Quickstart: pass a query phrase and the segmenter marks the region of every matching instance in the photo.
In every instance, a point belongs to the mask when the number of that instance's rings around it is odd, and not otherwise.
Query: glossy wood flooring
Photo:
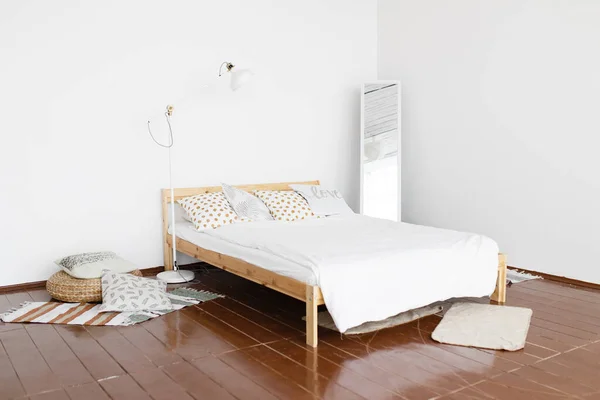
[[[192,286],[222,293],[228,297],[192,307],[131,327],[94,327],[0,324],[0,398],[63,399],[313,399],[543,399],[600,399],[600,292],[543,281],[532,281],[516,284],[508,289],[509,304],[533,308],[534,314],[525,351],[510,353],[441,345],[430,340],[430,333],[441,318],[435,315],[407,325],[356,337],[342,337],[333,331],[321,330],[318,350],[304,346],[303,303],[218,270],[197,273],[201,283]],[[45,291],[31,291],[0,296],[0,309],[6,309],[28,300],[48,301]]]

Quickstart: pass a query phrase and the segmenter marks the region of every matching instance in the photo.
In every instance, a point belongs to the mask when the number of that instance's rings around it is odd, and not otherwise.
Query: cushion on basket
[[[92,279],[78,279],[72,277],[63,271],[59,271],[54,274],[47,280],[46,287],[47,291],[54,299],[66,302],[76,303],[77,302],[102,302],[102,286],[100,278]],[[143,276],[140,270],[133,270],[130,274],[137,276]]]
[[[77,254],[64,257],[54,262],[66,273],[76,278],[86,279],[101,278],[103,270],[109,270],[121,273],[126,273],[137,269],[136,265],[119,257],[113,252],[93,252]]]
[[[167,283],[164,281],[147,278],[133,276],[128,274],[122,274],[107,270],[104,271],[101,279],[102,283],[102,304],[98,310],[103,312],[112,311],[119,312],[140,311],[167,311],[173,308],[171,301],[166,294]]]

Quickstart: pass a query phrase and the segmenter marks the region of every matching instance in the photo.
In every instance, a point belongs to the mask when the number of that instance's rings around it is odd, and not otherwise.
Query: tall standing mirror
[[[376,82],[363,84],[361,99],[361,180],[360,203],[361,213],[365,215],[397,221],[401,220],[401,173],[400,146],[401,142],[400,105],[400,84],[396,81],[378,81]]]

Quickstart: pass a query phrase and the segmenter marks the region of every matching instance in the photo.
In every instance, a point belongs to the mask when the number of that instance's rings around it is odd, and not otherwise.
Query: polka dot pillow
[[[314,217],[314,215],[307,202],[304,198],[294,191],[279,191],[257,190],[253,193],[265,203],[274,219],[284,221],[294,221]]]
[[[196,230],[204,230],[217,228],[224,225],[232,224],[239,221],[239,219],[222,192],[217,192],[213,193],[208,193],[187,197],[177,201],[177,202],[185,211],[191,222],[193,223]]]

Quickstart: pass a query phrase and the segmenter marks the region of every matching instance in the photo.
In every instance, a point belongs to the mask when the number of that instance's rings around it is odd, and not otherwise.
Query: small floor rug
[[[442,305],[436,305],[434,306],[428,306],[405,312],[380,321],[367,322],[355,327],[349,329],[343,334],[352,335],[367,333],[399,325],[405,324],[424,317],[438,313],[442,311]],[[319,326],[339,332],[329,312],[325,311],[318,313],[318,324]],[[305,316],[302,320],[306,320]]]
[[[455,303],[445,314],[442,320],[433,332],[432,337],[436,342],[471,347],[477,347],[489,349],[514,351],[522,349],[525,344],[532,314],[532,310],[527,308],[492,305],[476,303]]]
[[[224,296],[214,293],[187,288],[179,288],[167,293],[173,305],[173,309],[161,311],[111,312],[100,312],[98,309],[101,304],[83,303],[39,302],[26,302],[15,308],[1,315],[0,319],[5,322],[23,323],[24,322],[35,323],[58,324],[86,325],[91,326],[103,325],[110,326],[129,326],[196,304]]]
[[[508,269],[507,272],[507,280],[512,284],[518,283],[530,280],[540,279],[544,279],[541,276],[533,275],[532,274],[516,270]]]

